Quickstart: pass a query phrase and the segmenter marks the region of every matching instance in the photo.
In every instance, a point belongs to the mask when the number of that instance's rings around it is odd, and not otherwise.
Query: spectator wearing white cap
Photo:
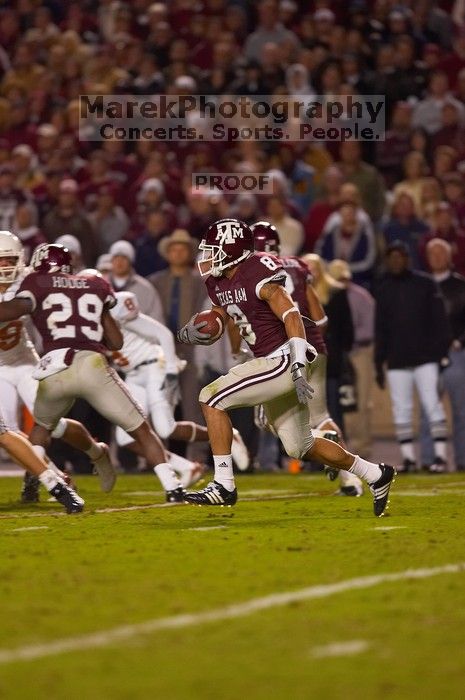
[[[79,272],[86,267],[85,266],[82,257],[82,248],[80,242],[74,235],[66,234],[58,237],[55,241],[56,244],[62,245],[68,249],[71,254],[72,259],[72,263],[74,272]]]
[[[164,323],[163,309],[159,293],[147,280],[135,273],[133,266],[135,259],[135,249],[129,241],[121,240],[114,243],[109,250],[109,254],[111,257],[111,267],[110,282],[116,291],[129,291],[135,294],[139,303],[141,312],[153,318],[158,321]]]
[[[60,182],[57,205],[44,217],[42,226],[43,232],[47,239],[51,243],[55,242],[58,237],[67,234],[74,236],[80,243],[86,267],[93,267],[96,257],[96,241],[90,220],[81,208],[78,197],[78,183],[72,179],[65,179]]]

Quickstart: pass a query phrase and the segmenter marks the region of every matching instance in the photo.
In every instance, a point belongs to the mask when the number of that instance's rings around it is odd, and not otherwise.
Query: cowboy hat
[[[197,253],[198,243],[185,229],[175,229],[170,235],[161,239],[158,244],[158,251],[161,256],[166,259],[167,257],[168,249],[171,244],[178,243],[185,244],[190,247],[192,256],[193,258]]]

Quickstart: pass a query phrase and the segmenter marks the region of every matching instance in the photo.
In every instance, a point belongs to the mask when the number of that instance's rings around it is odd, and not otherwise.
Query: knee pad
[[[58,421],[58,422],[55,428],[52,432],[51,435],[52,437],[57,439],[61,439],[66,431],[67,425],[66,419],[62,418]]]

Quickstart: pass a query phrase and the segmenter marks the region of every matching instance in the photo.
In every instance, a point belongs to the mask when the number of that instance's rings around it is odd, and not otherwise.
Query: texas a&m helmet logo
[[[59,244],[44,244],[35,249],[31,259],[30,265],[35,272],[55,273],[60,272],[68,274],[72,272],[72,261],[71,254],[67,248]]]
[[[248,225],[238,219],[229,218],[219,220],[210,226],[200,244],[199,249],[204,253],[198,264],[199,270],[202,276],[210,275],[219,276],[227,269],[237,264],[252,254],[254,250],[253,233]]]
[[[217,230],[216,240],[223,244],[232,244],[239,238],[244,239],[244,233],[242,227],[242,223],[238,220],[224,220],[217,222],[216,226]]]

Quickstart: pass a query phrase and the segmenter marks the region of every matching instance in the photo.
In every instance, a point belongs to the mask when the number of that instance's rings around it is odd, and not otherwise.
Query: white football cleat
[[[105,443],[101,442],[97,445],[102,449],[102,455],[97,459],[93,461],[95,471],[99,478],[101,490],[105,493],[111,492],[116,482],[117,476],[116,471],[112,463],[108,446]]]
[[[250,465],[250,457],[248,451],[238,430],[233,427],[233,437],[231,453],[232,453],[232,458],[235,463],[238,470],[241,471],[246,471]]]
[[[204,476],[206,469],[205,465],[199,462],[192,462],[190,469],[185,471],[178,476],[180,480],[183,488],[188,488],[192,486],[200,480]]]

